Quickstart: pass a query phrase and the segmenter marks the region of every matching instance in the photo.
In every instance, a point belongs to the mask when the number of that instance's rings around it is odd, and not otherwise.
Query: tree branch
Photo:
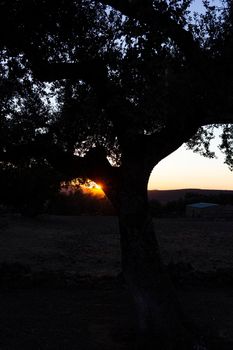
[[[78,63],[46,63],[37,59],[33,58],[32,60],[33,70],[37,78],[40,80],[51,82],[51,81],[65,79],[75,79],[84,80],[89,83],[97,85],[100,87],[105,85],[107,81],[107,70],[106,66],[104,62],[100,60],[94,59],[91,61],[82,62]]]
[[[151,0],[101,0],[101,2],[112,7],[121,12],[127,16],[132,17],[150,26],[154,30],[159,30],[161,31],[177,43],[178,46],[182,49],[185,54],[187,59],[192,63],[198,64],[199,62],[203,60],[203,54],[198,43],[194,40],[192,35],[189,31],[185,30],[182,26],[172,19],[169,12],[164,12],[154,9],[153,5]]]
[[[158,133],[147,136],[144,137],[147,150],[148,158],[148,162],[152,168],[159,162],[170,154],[178,149],[184,143],[188,141],[198,130],[199,126],[186,126],[183,130],[177,127],[177,128],[170,126],[165,128]]]
[[[210,114],[203,118],[202,118],[201,122],[201,126],[204,126],[214,124],[220,124],[218,125],[225,124],[233,124],[233,111],[231,112],[224,112],[226,111],[219,112],[215,111],[217,112],[208,113]]]
[[[5,150],[0,150],[0,162],[6,162],[18,165],[20,161],[29,160],[34,158],[39,159],[46,159],[53,168],[64,176],[64,180],[79,177],[88,178],[96,182],[101,182],[107,189],[111,183],[117,179],[118,175],[118,169],[111,166],[107,159],[104,149],[98,148],[91,149],[84,157],[77,156],[73,154],[66,152],[56,145],[46,145],[41,142],[37,143],[33,141],[31,144],[19,145],[11,145]]]

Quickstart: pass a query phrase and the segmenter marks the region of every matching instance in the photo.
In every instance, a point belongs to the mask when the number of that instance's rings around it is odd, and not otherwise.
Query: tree
[[[138,348],[154,349],[158,343],[161,349],[193,349],[199,342],[182,313],[173,288],[162,263],[151,217],[148,207],[147,184],[151,171],[158,162],[186,142],[207,156],[211,156],[208,146],[212,130],[202,126],[225,124],[221,147],[226,153],[226,163],[232,167],[232,143],[233,103],[231,91],[233,80],[232,58],[233,54],[232,9],[231,1],[224,1],[221,9],[216,9],[205,0],[206,14],[190,18],[188,10],[191,1],[115,0],[57,0],[55,8],[52,0],[34,1],[25,0],[8,2],[3,0],[0,5],[1,15],[1,34],[0,38],[2,79],[1,84],[1,148],[0,157],[3,164],[10,163],[17,167],[22,158],[28,162],[42,160],[61,173],[65,180],[81,176],[102,184],[104,191],[116,209],[119,219],[123,273],[133,296],[138,313],[140,336]]]

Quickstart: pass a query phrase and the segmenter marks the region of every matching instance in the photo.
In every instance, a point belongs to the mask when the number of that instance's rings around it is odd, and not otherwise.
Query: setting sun
[[[103,185],[98,183],[98,184],[93,181],[89,180],[87,180],[84,182],[81,180],[77,178],[70,181],[61,183],[61,192],[68,194],[73,193],[80,190],[84,193],[89,194],[95,196],[97,196],[101,198],[105,197],[105,195],[103,189]]]
[[[93,181],[89,180],[84,184],[80,185],[84,193],[85,192],[91,194],[95,196],[102,197],[106,196],[105,195],[102,188],[102,185],[96,183]]]
[[[93,188],[100,190],[102,190],[102,186],[98,184],[95,184],[95,186]]]

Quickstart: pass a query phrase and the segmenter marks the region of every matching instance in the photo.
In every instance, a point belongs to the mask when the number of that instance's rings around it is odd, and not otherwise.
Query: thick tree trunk
[[[133,169],[131,167],[129,172],[124,171],[118,191],[119,213],[119,220],[121,240],[122,266],[122,270],[127,284],[134,299],[138,317],[139,339],[137,339],[137,349],[150,350],[150,349],[167,350],[183,350],[196,349],[193,346],[193,336],[187,329],[189,328],[183,315],[173,287],[163,265],[160,255],[159,248],[155,235],[152,219],[148,210],[147,189],[147,175],[142,173],[142,169]]]

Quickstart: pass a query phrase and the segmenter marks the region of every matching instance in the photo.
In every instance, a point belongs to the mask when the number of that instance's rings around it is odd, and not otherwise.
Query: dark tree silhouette
[[[92,1],[88,0],[57,0],[55,5],[51,0],[9,0],[0,2],[1,89],[0,156],[2,166],[8,164],[17,168],[21,163],[30,168],[32,163],[43,162],[62,174],[64,179],[86,177],[101,183],[106,194],[115,207],[119,217],[123,273],[134,298],[138,314],[140,334],[138,348],[155,349],[157,344],[160,349],[198,349],[198,340],[182,313],[174,291],[161,260],[151,216],[148,209],[147,185],[150,174],[155,165],[185,142],[207,156],[211,156],[208,146],[211,138],[211,128],[202,126],[224,124],[221,147],[226,155],[226,163],[232,168],[233,78],[233,25],[231,1],[225,1],[220,8],[215,8],[205,1],[206,14],[191,18],[188,9],[191,1],[113,0]]]

